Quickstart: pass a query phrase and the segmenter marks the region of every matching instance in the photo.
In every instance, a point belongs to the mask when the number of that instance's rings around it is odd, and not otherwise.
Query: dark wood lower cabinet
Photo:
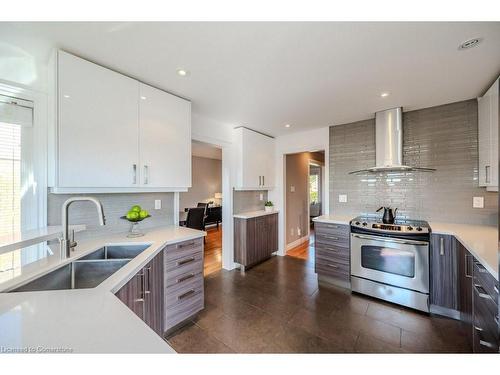
[[[460,319],[466,326],[466,333],[470,342],[472,342],[473,327],[472,326],[473,314],[472,287],[473,257],[465,247],[458,241],[456,241],[456,248],[458,256],[459,299],[459,305]]]
[[[243,270],[247,267],[252,266],[268,258],[278,250],[278,213],[274,213],[249,219],[234,218],[234,253],[235,261],[241,265]]]
[[[438,308],[440,312],[446,315],[452,315],[454,311],[458,313],[459,304],[458,301],[458,290],[459,286],[458,277],[458,257],[456,249],[456,241],[454,236],[436,234],[432,234],[430,248],[430,301],[431,307]]]
[[[115,295],[124,303],[138,316],[156,332],[161,335],[163,334],[163,314],[164,310],[163,305],[163,250],[158,255],[129,280]]]

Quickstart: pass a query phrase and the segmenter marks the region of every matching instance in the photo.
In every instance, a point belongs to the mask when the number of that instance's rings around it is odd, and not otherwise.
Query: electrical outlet
[[[484,208],[484,197],[473,197],[473,208]]]
[[[299,228],[297,228],[297,235],[300,236],[301,236],[301,229]]]
[[[293,192],[291,193],[295,192],[295,187],[296,186],[292,185],[290,187],[290,192]]]
[[[339,194],[338,199],[339,202],[342,203],[347,203],[347,195],[345,194]]]
[[[157,210],[161,209],[162,204],[161,200],[155,200],[154,206],[155,210]]]
[[[264,196],[263,193],[260,193],[260,201],[263,201],[264,200]]]

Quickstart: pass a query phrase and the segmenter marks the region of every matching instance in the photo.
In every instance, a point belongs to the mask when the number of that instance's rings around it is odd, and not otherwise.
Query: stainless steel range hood
[[[349,174],[375,173],[380,172],[400,172],[413,171],[432,172],[436,169],[407,166],[403,164],[403,133],[402,108],[400,107],[379,112],[375,114],[376,130],[376,165],[371,168],[349,172]]]

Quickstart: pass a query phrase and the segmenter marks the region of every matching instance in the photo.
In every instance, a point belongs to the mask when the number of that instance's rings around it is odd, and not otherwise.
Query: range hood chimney
[[[403,134],[402,107],[377,112],[375,115],[376,135],[375,133],[376,143],[376,165],[370,168],[351,172],[348,174],[376,173],[379,172],[398,172],[413,171],[432,172],[436,169],[428,168],[415,167],[403,165]]]

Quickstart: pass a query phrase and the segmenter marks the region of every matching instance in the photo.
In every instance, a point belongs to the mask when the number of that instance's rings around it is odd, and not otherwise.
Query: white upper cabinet
[[[190,102],[144,84],[123,75],[62,51],[58,51],[56,69],[57,83],[55,93],[56,108],[51,155],[51,184],[53,193],[165,191],[186,191],[191,185],[191,106]]]
[[[238,172],[236,186],[236,190],[268,190],[274,187],[275,144],[273,138],[246,128],[241,127],[234,130],[235,134],[235,145],[237,148],[237,168]]]
[[[191,106],[190,102],[177,97],[147,85],[140,83],[139,125],[140,133],[139,138],[140,142],[141,178],[141,185],[149,187],[156,187],[184,188],[191,186]]]
[[[135,187],[134,164],[138,169],[138,108],[137,101],[139,82],[64,52],[59,52],[58,67],[58,186],[70,188],[121,187]]]
[[[485,187],[490,191],[498,191],[498,137],[499,115],[499,80],[498,78],[483,97],[478,98],[478,140],[479,162],[479,186]]]

